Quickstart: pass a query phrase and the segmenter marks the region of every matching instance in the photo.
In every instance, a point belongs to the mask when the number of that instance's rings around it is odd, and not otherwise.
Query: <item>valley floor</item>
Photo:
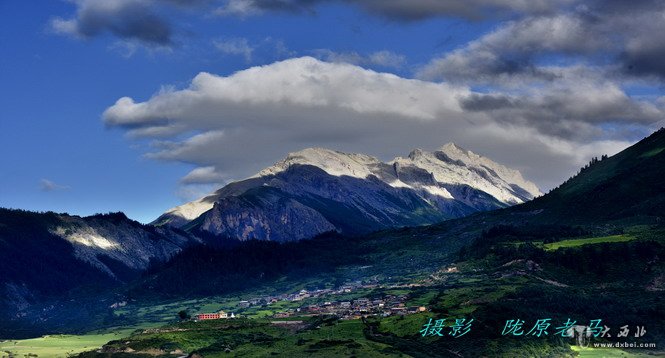
[[[182,300],[129,300],[120,302],[113,308],[114,322],[126,322],[126,327],[114,327],[82,336],[51,336],[34,339],[0,342],[0,357],[60,357],[76,355],[83,357],[127,356],[132,357],[150,356],[177,357],[193,354],[204,357],[245,356],[328,357],[332,356],[387,357],[487,356],[510,357],[643,357],[662,352],[663,336],[662,265],[652,257],[662,254],[663,227],[632,227],[619,234],[563,236],[552,239],[525,229],[502,228],[482,234],[484,238],[457,255],[428,259],[423,256],[431,242],[392,249],[369,265],[339,267],[335,273],[294,280],[285,278],[256,289],[228,295]],[[633,338],[634,330],[622,342],[657,343],[656,349],[579,348],[575,339],[557,336],[555,328],[570,318],[583,324],[598,318],[614,335],[625,325],[646,327],[644,336]],[[192,317],[199,313],[213,313],[221,310],[234,313],[238,318],[201,321],[179,320],[178,313],[184,311]],[[524,320],[524,335],[504,335],[507,320]],[[551,325],[547,334],[535,336],[526,332],[540,319],[550,319]],[[420,240],[410,230],[391,241]],[[428,325],[444,319],[439,331],[427,330]],[[592,338],[591,342],[614,342],[612,338]],[[405,264],[395,265],[401,259]]]

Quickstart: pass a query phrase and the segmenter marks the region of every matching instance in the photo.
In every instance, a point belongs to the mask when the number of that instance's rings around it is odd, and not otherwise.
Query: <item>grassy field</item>
[[[575,247],[579,246],[592,244],[607,243],[624,242],[631,241],[636,239],[636,237],[629,235],[613,235],[611,236],[607,236],[590,238],[580,239],[574,239],[566,240],[550,243],[543,245],[546,251],[550,251],[555,250],[562,248]]]
[[[393,316],[381,319],[379,328],[380,332],[393,334],[400,337],[405,337],[419,334],[420,330],[423,329],[423,325],[427,323],[429,318],[437,319],[437,315],[433,313],[427,312],[425,313],[421,313],[404,316]]]
[[[206,308],[225,309],[234,307],[238,300],[234,298],[211,297],[197,300],[184,300],[160,303],[137,304],[132,303],[124,307],[114,310],[115,316],[127,318],[123,326],[112,326],[82,334],[54,334],[36,338],[16,340],[0,340],[0,358],[6,357],[10,354],[19,357],[35,356],[42,357],[65,357],[86,351],[97,349],[109,341],[129,336],[133,332],[138,329],[146,329],[159,327],[177,321],[177,312],[186,308],[190,313],[201,312],[207,312]]]
[[[319,357],[342,356],[377,357],[400,356],[399,352],[394,351],[389,346],[366,339],[363,333],[364,324],[359,320],[339,321],[334,319],[329,321],[318,321],[304,317],[298,329],[290,329],[288,325],[273,324],[270,320],[252,319],[225,320],[181,323],[166,327],[162,330],[145,332],[133,335],[126,339],[111,343],[115,348],[121,350],[130,348],[137,352],[153,354],[168,354],[172,352],[198,352],[206,357],[234,356],[239,357],[259,357],[275,355],[294,357]],[[105,355],[88,352],[83,357],[100,357]]]
[[[114,340],[129,336],[134,329],[125,329],[110,333],[104,333],[81,335],[53,335],[30,339],[20,340],[0,341],[0,357],[8,357],[10,353],[16,356],[22,357],[27,356],[50,357],[64,357],[86,351],[93,350],[99,348],[110,340]]]

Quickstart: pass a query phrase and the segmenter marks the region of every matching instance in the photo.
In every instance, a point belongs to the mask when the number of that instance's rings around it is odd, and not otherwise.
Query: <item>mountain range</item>
[[[268,277],[283,275],[300,277],[299,267],[307,267],[314,272],[334,270],[334,265],[346,265],[350,260],[364,268],[363,276],[383,275],[387,272],[417,270],[449,263],[454,253],[461,249],[481,256],[487,253],[487,246],[495,245],[494,238],[499,237],[506,240],[501,249],[514,248],[526,242],[558,241],[574,237],[583,238],[622,234],[627,230],[637,230],[647,238],[664,229],[662,219],[665,215],[665,178],[662,174],[665,167],[665,130],[661,130],[612,157],[594,158],[574,176],[549,193],[521,204],[444,221],[432,225],[386,230],[353,238],[337,235],[323,236],[314,240],[304,240],[291,246],[262,246],[252,242],[252,255],[247,255],[247,245],[216,253],[198,250],[186,250],[164,264],[161,268],[139,285],[144,292],[150,287],[171,296],[178,294],[178,289],[169,284],[184,277],[198,277],[188,280],[189,293],[209,294],[210,290],[221,292],[250,283],[254,285]],[[644,280],[654,279],[645,274]],[[575,259],[585,260],[583,254]]]
[[[287,158],[245,180],[232,183],[201,200],[171,210],[151,225],[140,224],[119,213],[94,215],[89,217],[0,209],[0,336],[27,336],[54,331],[70,331],[114,323],[118,316],[103,316],[106,309],[118,300],[184,297],[221,294],[258,287],[286,277],[295,283],[317,274],[337,280],[390,276],[398,277],[439,268],[450,263],[461,248],[480,257],[491,250],[500,250],[487,257],[504,257],[521,260],[524,255],[543,258],[533,247],[514,252],[515,243],[552,241],[573,237],[613,235],[627,228],[652,237],[661,227],[665,213],[662,170],[665,166],[665,131],[661,130],[615,156],[593,160],[572,178],[544,196],[518,173],[450,143],[434,153],[415,149],[409,156],[384,163],[373,157],[313,148],[290,154]],[[651,269],[635,284],[661,289],[662,270],[651,267],[659,263],[649,256],[645,264]],[[644,252],[660,253],[658,244],[638,242],[629,245],[630,250],[643,250],[630,262],[641,262]],[[572,260],[578,267],[591,260],[583,253],[563,251],[550,260]],[[364,270],[342,270],[344,277],[337,277],[339,267],[360,267]],[[241,240],[221,240],[233,245],[212,248],[221,238]],[[296,219],[307,223],[299,233]],[[368,231],[387,229],[372,235]],[[618,257],[607,262],[617,264]],[[236,218],[237,226],[228,225]],[[297,240],[315,236],[313,240]]]
[[[167,226],[239,240],[257,239],[283,242],[308,238],[331,231],[349,235],[363,234],[382,229],[429,224],[478,212],[501,208],[531,200],[541,194],[536,185],[524,179],[519,172],[496,163],[489,159],[450,143],[433,152],[415,149],[406,157],[400,157],[388,162],[383,162],[374,157],[362,154],[352,154],[320,148],[310,148],[290,154],[283,160],[247,179],[231,183],[203,198],[171,209],[157,219],[153,224],[157,226]]]
[[[423,225],[525,202],[541,194],[537,187],[524,179],[518,172],[450,143],[433,152],[414,150],[408,156],[385,163],[369,155],[351,154],[319,148],[312,148],[289,154],[285,159],[247,179],[229,184],[207,197],[170,210],[149,226],[129,219],[122,213],[101,214],[85,217],[53,213],[40,213],[0,208],[0,315],[12,321],[29,321],[43,328],[47,325],[43,319],[46,310],[58,311],[56,303],[68,299],[78,310],[78,297],[89,297],[92,292],[109,292],[139,278],[148,269],[165,263],[184,249],[204,243],[209,245],[254,239],[278,242],[293,242],[330,232],[348,235],[358,235],[389,228]],[[66,319],[70,321],[83,318],[74,315]],[[64,325],[65,318],[58,316]]]

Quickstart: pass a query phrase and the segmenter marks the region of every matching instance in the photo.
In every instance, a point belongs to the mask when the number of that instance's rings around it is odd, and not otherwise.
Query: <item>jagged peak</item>
[[[294,161],[297,160],[311,161],[319,159],[323,157],[326,158],[348,158],[352,160],[374,161],[378,161],[378,159],[369,155],[358,153],[350,153],[319,147],[310,147],[297,151],[288,153],[286,157],[283,161],[290,160]]]
[[[258,177],[275,174],[283,171],[294,165],[311,165],[319,167],[331,175],[340,176],[350,176],[364,178],[371,174],[370,167],[381,162],[376,158],[367,154],[349,153],[318,147],[313,147],[290,153],[285,158],[274,165],[259,172],[253,177]]]
[[[326,148],[320,147],[309,147],[297,151],[289,152],[286,157],[287,159],[293,157],[299,157],[306,156],[312,154],[324,154],[322,153],[333,154],[335,153],[340,154],[345,154],[345,153]]]
[[[422,149],[418,148],[417,148],[413,150],[408,154],[408,158],[413,159],[423,156],[427,152]]]
[[[448,142],[439,148],[439,151],[460,151],[467,152],[467,150],[461,147],[455,143],[453,142]]]
[[[449,142],[440,147],[436,152],[441,152],[452,158],[460,159],[462,157],[474,159],[484,158],[488,160],[487,158],[462,147],[453,142]]]
[[[434,152],[429,152],[421,149],[417,149],[411,152],[408,157],[398,157],[390,164],[411,165],[426,170],[431,173],[438,182],[458,184],[466,184],[486,192],[505,203],[518,203],[524,201],[517,198],[511,185],[516,185],[523,189],[533,197],[541,195],[540,191],[535,184],[524,179],[520,172],[495,162],[488,158],[465,149],[451,142],[444,145]]]

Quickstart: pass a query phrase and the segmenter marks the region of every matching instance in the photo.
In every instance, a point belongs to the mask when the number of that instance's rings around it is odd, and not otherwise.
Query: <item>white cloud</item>
[[[213,43],[216,49],[225,54],[230,55],[238,55],[243,57],[246,62],[251,62],[253,52],[255,48],[249,44],[248,40],[244,38],[232,38],[228,39],[224,39],[214,40]]]
[[[40,190],[47,192],[70,189],[70,187],[65,185],[61,185],[47,179],[41,179],[40,182]]]
[[[226,4],[220,7],[215,10],[215,14],[221,16],[239,16],[244,17],[258,14],[262,12],[260,9],[255,6],[251,1],[243,0],[227,0]]]
[[[434,59],[419,71],[418,77],[429,79],[442,79],[467,83],[498,83],[504,85],[512,81],[518,85],[536,81],[550,81],[558,77],[557,70],[535,64],[537,57],[546,54],[586,53],[598,50],[605,46],[603,38],[589,38],[586,22],[575,16],[559,15],[548,17],[529,17],[503,24],[497,29],[469,43],[461,48]]]
[[[435,120],[444,112],[459,112],[458,96],[469,92],[465,88],[401,78],[395,75],[366,70],[357,66],[322,62],[310,57],[303,57],[250,68],[225,78],[202,72],[194,78],[190,87],[181,91],[168,91],[160,93],[146,102],[136,104],[132,98],[124,97],[106,111],[104,116],[108,124],[131,126],[153,126],[175,119],[176,123],[189,124],[195,127],[220,127],[230,129],[253,121],[263,124],[278,124],[282,120],[289,120],[295,116],[312,121],[311,112],[328,108],[336,110],[370,115],[395,114],[419,120]],[[303,114],[290,113],[284,118],[279,114],[294,108],[303,109]],[[280,110],[275,112],[258,112],[269,108]],[[186,117],[187,121],[176,120]]]
[[[632,100],[616,87],[588,81],[561,90],[560,98],[555,96],[558,92],[529,92],[522,96],[512,93],[495,93],[497,100],[490,100],[464,86],[402,78],[392,74],[380,73],[349,64],[323,62],[310,57],[302,57],[251,68],[224,77],[205,73],[198,74],[187,89],[164,89],[143,103],[124,96],[104,112],[104,120],[108,125],[126,128],[131,133],[155,138],[149,157],[162,160],[192,163],[199,167],[182,180],[194,183],[244,178],[277,161],[289,152],[312,146],[367,153],[386,159],[405,154],[416,146],[431,150],[450,140],[522,171],[545,189],[558,184],[591,156],[616,151],[628,145],[630,141],[615,137],[601,126],[607,124],[620,129],[622,124],[604,121],[605,106],[616,100],[627,109],[611,107],[606,111],[623,110],[625,114],[654,112],[660,113],[658,108]],[[647,132],[648,122],[627,121]]]
[[[227,178],[223,174],[216,172],[215,167],[211,166],[203,167],[196,168],[189,173],[181,179],[181,183],[186,184],[216,184],[223,183]]]
[[[215,190],[220,188],[220,184],[184,184],[179,186],[175,194],[180,200],[184,203],[190,202],[201,198],[209,194]],[[192,217],[195,218],[196,216]]]
[[[329,62],[355,64],[353,65],[366,66],[377,66],[387,68],[401,68],[406,62],[406,57],[402,55],[386,50],[378,51],[366,55],[362,55],[357,52],[337,52],[327,49],[319,49],[317,50],[311,51],[316,58]]]
[[[61,18],[55,18],[51,20],[50,25],[51,29],[56,33],[65,35],[69,35],[75,37],[81,37],[78,32],[78,25],[76,19],[68,19],[68,20]]]
[[[386,67],[398,68],[406,63],[406,57],[403,55],[397,54],[393,52],[385,50],[374,52],[375,53],[370,54],[368,58],[370,63],[381,66]]]

